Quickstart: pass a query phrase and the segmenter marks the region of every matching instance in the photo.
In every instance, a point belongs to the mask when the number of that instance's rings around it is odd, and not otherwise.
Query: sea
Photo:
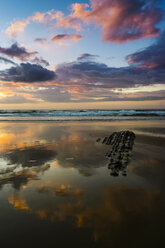
[[[165,119],[165,109],[161,109],[153,110],[155,109],[145,110],[138,109],[112,110],[99,110],[93,109],[87,110],[83,109],[85,110],[0,110],[0,121],[55,121],[91,121],[93,120],[96,121],[124,120],[151,120],[149,119],[160,120]]]

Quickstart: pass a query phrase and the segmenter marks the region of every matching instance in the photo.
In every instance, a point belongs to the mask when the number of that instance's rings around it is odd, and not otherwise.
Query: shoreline
[[[165,121],[165,117],[155,116],[153,117],[152,115],[151,117],[147,116],[126,116],[118,117],[120,116],[114,117],[107,117],[100,116],[100,118],[98,117],[87,117],[83,116],[83,118],[77,117],[55,117],[40,117],[36,116],[38,117],[0,117],[0,122],[25,122],[30,121],[34,122],[41,121],[62,122],[73,121],[86,122],[90,122],[96,121],[100,122],[117,121],[155,121]]]

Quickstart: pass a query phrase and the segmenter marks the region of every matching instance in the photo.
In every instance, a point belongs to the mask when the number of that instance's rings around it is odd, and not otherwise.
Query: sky
[[[158,109],[165,108],[165,5],[165,1],[155,0],[51,0],[44,1],[32,0],[27,1],[15,0],[1,0],[0,5],[0,109],[124,109]]]

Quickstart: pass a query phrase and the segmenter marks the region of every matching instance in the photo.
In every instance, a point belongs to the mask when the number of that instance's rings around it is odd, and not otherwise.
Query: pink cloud
[[[88,4],[82,4],[76,3],[71,5],[71,14],[67,15],[69,16],[64,16],[64,15],[57,18],[57,24],[56,22],[57,27],[71,28],[77,30],[75,31],[80,31],[84,22],[86,23],[87,21],[87,13],[86,8],[90,7],[89,6]]]
[[[85,4],[75,3],[71,5],[71,12],[69,15],[65,16],[63,12],[59,11],[51,10],[44,13],[37,12],[32,16],[28,17],[25,21],[21,21],[14,23],[5,31],[8,36],[14,36],[24,31],[24,29],[29,23],[33,22],[37,22],[51,25],[57,27],[62,27],[68,29],[73,29],[77,31],[81,30],[83,25],[89,25],[93,24],[101,28],[103,41],[108,42],[116,42],[121,43],[142,38],[154,37],[159,35],[159,29],[155,25],[161,21],[162,17],[162,11],[157,7],[158,1],[152,0],[109,0],[91,0],[89,4]],[[52,23],[53,20],[56,23]]]
[[[12,24],[6,29],[6,35],[10,37],[14,37],[23,32],[25,28],[29,23],[29,20],[24,20],[26,21],[19,21]]]
[[[21,33],[23,33],[27,25],[28,25],[32,22],[36,22],[45,24],[57,19],[57,20],[63,17],[64,14],[60,11],[51,10],[43,13],[39,12],[34,13],[34,15],[27,17],[26,20],[22,21],[18,21],[11,24],[6,30],[6,35],[10,37],[14,37],[20,34]]]
[[[88,5],[74,3],[72,6],[72,12],[73,12],[70,16],[71,20],[75,23],[81,21],[86,24],[94,23],[96,25],[101,27],[103,37],[103,41],[114,42],[118,42],[120,43],[137,39],[157,36],[159,33],[159,29],[154,26],[161,20],[162,16],[161,10],[155,6],[155,1],[151,0],[147,1],[131,0],[91,0],[91,6],[89,10]]]
[[[28,18],[32,21],[34,21],[39,23],[43,23],[45,24],[50,22],[54,20],[62,18],[64,14],[60,11],[56,11],[52,9],[52,10],[42,13],[41,12],[37,12],[32,16]]]
[[[56,35],[50,40],[54,42],[66,40],[72,40],[77,41],[82,39],[82,36],[77,34],[60,34]]]

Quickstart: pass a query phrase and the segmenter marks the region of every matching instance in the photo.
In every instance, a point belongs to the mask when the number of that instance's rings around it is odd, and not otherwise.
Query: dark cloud
[[[163,90],[159,90],[161,91],[157,91],[149,92],[148,91],[142,92],[137,92],[133,94],[131,93],[126,94],[121,91],[120,93],[118,92],[107,92],[107,94],[104,92],[99,91],[98,95],[95,94],[95,91],[91,92],[92,93],[87,94],[88,100],[90,102],[97,101],[95,102],[102,101],[138,101],[146,101],[161,100],[165,100],[165,91]],[[102,96],[101,99],[96,98],[100,96],[100,95]]]
[[[45,66],[49,66],[49,62],[41,57],[39,58],[40,57],[36,57],[31,61],[34,63]]]
[[[47,41],[47,39],[45,38],[36,38],[34,41],[41,44],[45,44]]]
[[[2,62],[16,65],[16,63],[11,60],[8,59],[0,56],[0,62]]]
[[[87,53],[83,53],[85,54],[80,54],[78,58],[76,59],[80,61],[81,59],[81,61],[84,60],[92,60],[98,58],[96,57],[100,57],[98,55],[94,55]]]
[[[106,97],[102,100],[100,101],[137,101],[135,102],[140,101],[148,101],[161,100],[165,100],[165,96],[152,96],[136,97],[132,97],[128,96],[126,97],[115,97],[117,98],[111,97]]]
[[[2,71],[0,72],[0,76],[1,80],[8,81],[33,83],[31,82],[39,82],[50,81],[54,79],[55,79],[56,75],[54,72],[42,67],[41,65],[26,63],[21,63],[20,65],[13,67],[10,68],[4,71]]]
[[[152,45],[144,49],[143,50],[130,55],[127,57],[128,61],[130,64],[140,68],[154,69],[160,69],[165,70],[165,30],[160,36],[156,42]]]
[[[26,60],[31,57],[35,55],[36,54],[38,53],[36,52],[32,52],[26,51],[28,50],[24,47],[19,47],[17,43],[13,43],[15,44],[11,45],[11,47],[5,48],[0,47],[0,54],[3,54],[13,58],[17,58],[23,61]]]
[[[146,68],[126,67],[117,68],[109,67],[105,64],[92,61],[85,61],[77,61],[69,63],[62,64],[57,67],[56,71],[59,80],[64,81],[76,86],[81,85],[87,88],[108,88],[112,89],[123,88],[128,88],[145,85],[164,84],[165,80],[165,70],[158,70],[154,69],[150,70]]]

